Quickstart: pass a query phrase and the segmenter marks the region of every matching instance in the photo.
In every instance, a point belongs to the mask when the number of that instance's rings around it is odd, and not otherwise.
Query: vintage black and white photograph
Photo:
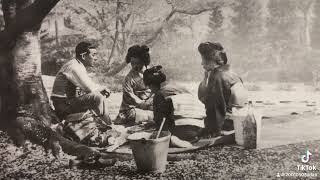
[[[320,179],[320,0],[0,0],[0,179],[119,179],[123,180],[140,179],[294,179]]]

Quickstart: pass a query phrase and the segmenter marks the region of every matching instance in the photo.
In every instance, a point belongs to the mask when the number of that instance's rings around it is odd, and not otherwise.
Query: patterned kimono
[[[149,89],[144,85],[143,78],[142,74],[133,70],[131,70],[125,78],[125,80],[123,84],[123,94],[122,103],[120,107],[119,113],[115,121],[116,124],[126,124],[130,122],[144,121],[148,120],[150,115],[152,115],[152,107],[153,97],[150,89]]]
[[[232,95],[231,88],[237,83],[243,84],[241,78],[230,70],[228,64],[221,66],[212,71],[206,72],[204,80],[200,83],[198,91],[198,97],[201,102],[205,105],[206,113],[206,117],[204,122],[206,130],[211,133],[220,133],[221,130],[225,128],[227,124],[226,117],[227,112],[230,113],[232,112],[232,106],[234,103],[235,98]],[[230,125],[233,126],[233,124]]]

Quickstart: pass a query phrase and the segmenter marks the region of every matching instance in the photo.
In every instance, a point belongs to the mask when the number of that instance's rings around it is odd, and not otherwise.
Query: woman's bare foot
[[[188,148],[193,146],[190,142],[182,140],[177,137],[172,135],[171,138],[171,142],[170,142],[172,146],[173,146],[181,148]]]
[[[201,138],[207,139],[214,138],[220,136],[221,136],[221,132],[219,131],[210,131],[206,129],[204,129],[201,134],[200,137]]]

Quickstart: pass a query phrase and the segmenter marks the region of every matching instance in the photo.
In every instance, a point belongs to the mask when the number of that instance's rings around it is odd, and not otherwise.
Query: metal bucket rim
[[[161,142],[166,141],[166,140],[171,138],[171,133],[168,131],[163,131],[160,133],[168,133],[164,136],[160,137],[157,139],[147,139],[143,138],[139,139],[132,139],[128,138],[132,135],[130,135],[126,138],[130,143],[130,141],[133,142],[140,142],[142,141],[152,143],[157,143]],[[153,134],[151,133],[150,133],[151,135]]]

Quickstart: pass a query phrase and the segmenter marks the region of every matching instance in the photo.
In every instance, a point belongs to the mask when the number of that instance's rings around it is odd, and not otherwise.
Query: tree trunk
[[[59,39],[59,31],[58,22],[56,18],[55,21],[55,33],[56,47],[59,47],[60,44]]]
[[[311,31],[311,25],[312,17],[311,19],[312,12],[312,8],[314,1],[312,0],[310,0],[305,2],[306,4],[303,8],[302,6],[303,16],[303,22],[304,20],[303,26],[304,26],[302,34],[303,40],[303,42],[307,50],[311,50],[311,39],[310,35]]]
[[[10,90],[15,94],[11,94],[10,98],[13,98],[11,107],[17,106],[15,107],[16,114],[16,119],[11,119],[9,120],[15,122],[15,126],[22,125],[23,129],[20,129],[27,138],[36,138],[33,140],[42,142],[46,140],[35,131],[37,126],[33,127],[29,126],[34,122],[42,124],[45,126],[50,126],[53,116],[49,116],[50,108],[47,102],[49,102],[42,83],[41,76],[41,60],[40,45],[38,35],[40,26],[38,25],[22,33],[15,38],[15,46],[7,52],[10,58],[10,63],[13,71],[11,75],[14,78],[12,78],[9,86],[14,88]],[[35,2],[31,0],[27,0],[25,1],[17,1],[16,7],[17,11],[25,8]],[[23,143],[23,140],[18,140],[17,138],[18,144]]]
[[[118,41],[119,33],[119,21],[120,11],[119,13],[120,9],[120,2],[121,1],[117,0],[116,13],[116,17],[115,32],[114,36],[113,43],[110,54],[108,60],[107,64],[109,65],[110,63],[111,65],[111,61],[114,55],[115,50],[118,42],[116,41]]]
[[[306,13],[304,18],[305,18],[304,22],[305,20],[305,43],[307,50],[311,50],[311,39],[310,34],[311,18],[309,12],[307,14]]]
[[[51,125],[52,121],[56,121],[50,109],[49,102],[47,95],[42,82],[41,73],[41,57],[39,37],[39,30],[36,30],[32,32],[25,32],[20,35],[17,39],[15,47],[12,51],[13,59],[13,65],[15,68],[15,74],[17,85],[18,93],[18,97],[17,122],[28,121],[37,121],[43,124],[48,127]]]

